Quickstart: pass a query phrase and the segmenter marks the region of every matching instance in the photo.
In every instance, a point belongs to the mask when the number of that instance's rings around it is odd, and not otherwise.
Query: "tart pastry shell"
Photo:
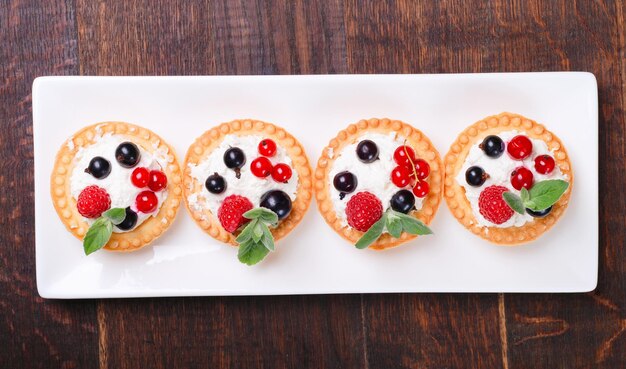
[[[149,217],[132,231],[121,233],[113,233],[104,249],[111,251],[126,252],[137,250],[149,244],[165,232],[170,226],[175,218],[182,199],[183,190],[182,185],[182,174],[176,156],[175,150],[160,137],[148,129],[124,122],[102,122],[84,128],[68,139],[62,146],[57,154],[50,182],[51,198],[55,209],[68,231],[78,238],[82,240],[90,226],[77,210],[76,201],[72,196],[70,188],[72,172],[76,163],[75,157],[81,147],[87,147],[95,143],[98,136],[109,133],[126,138],[148,152],[153,152],[158,149],[167,150],[168,156],[171,160],[162,170],[167,175],[168,181],[167,189],[168,194],[156,215]]]
[[[488,117],[475,123],[464,130],[455,140],[445,158],[445,176],[444,193],[448,208],[459,222],[475,234],[493,243],[500,245],[514,245],[526,243],[534,240],[553,226],[563,214],[568,204],[573,186],[574,179],[571,164],[566,150],[560,139],[542,125],[521,115],[506,112],[498,115]],[[536,218],[520,227],[499,228],[495,227],[480,227],[473,213],[469,200],[465,195],[465,190],[455,179],[462,167],[471,147],[482,140],[486,135],[496,135],[501,132],[515,130],[525,134],[530,138],[543,140],[552,152],[557,166],[568,179],[569,187],[545,218]]]
[[[335,138],[331,139],[327,147],[323,149],[322,154],[318,161],[315,173],[315,192],[318,209],[329,226],[345,239],[354,245],[364,233],[343,224],[342,220],[338,218],[330,196],[330,188],[329,173],[337,156],[329,153],[341,153],[345,146],[352,144],[362,135],[369,132],[388,134],[396,132],[398,137],[406,139],[406,144],[414,149],[417,157],[426,160],[430,166],[430,173],[427,181],[430,187],[430,191],[423,200],[423,204],[420,210],[410,213],[428,226],[434,218],[440,204],[443,190],[443,165],[439,154],[429,139],[419,130],[406,123],[396,120],[372,118],[368,120],[362,120],[339,132]],[[381,235],[369,248],[376,250],[382,250],[398,246],[417,237],[413,235],[403,232],[400,238],[394,238],[388,233]]]
[[[222,227],[217,215],[212,213],[209,209],[196,210],[191,207],[188,201],[189,195],[202,191],[204,183],[198,182],[191,174],[190,164],[197,165],[207,158],[220,144],[226,135],[236,135],[240,136],[257,135],[274,140],[277,144],[285,149],[292,162],[292,169],[298,173],[298,183],[295,200],[292,204],[292,209],[289,215],[279,222],[279,226],[270,229],[276,242],[286,236],[299,224],[308,210],[312,199],[312,170],[303,147],[297,139],[285,130],[273,124],[261,121],[246,119],[223,123],[205,132],[195,140],[188,150],[185,158],[183,175],[185,202],[188,211],[199,227],[216,240],[236,246],[236,236],[227,231]]]

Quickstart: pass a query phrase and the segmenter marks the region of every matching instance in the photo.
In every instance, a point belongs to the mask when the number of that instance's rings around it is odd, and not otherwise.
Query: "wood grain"
[[[62,1],[0,0],[0,155],[0,220],[0,290],[0,363],[7,367],[116,368],[224,367],[399,368],[626,368],[626,218],[626,194],[621,190],[625,183],[626,29],[624,0],[570,1],[463,1],[289,0],[107,1]],[[52,74],[133,75],[361,73],[440,73],[550,70],[587,70],[597,75],[600,99],[600,270],[598,290],[587,294],[438,294],[144,299],[63,302],[39,299],[36,291],[34,265],[33,163],[30,87],[34,76]]]
[[[0,121],[2,125],[0,132],[0,220],[0,311],[0,366],[15,368],[21,367],[38,368],[56,367],[61,368],[75,368],[88,367],[97,362],[97,331],[94,301],[45,301],[38,296],[35,281],[32,124],[31,119],[31,85],[34,78],[41,75],[77,73],[78,64],[73,5],[68,1],[48,2],[49,6],[41,8],[38,1],[0,1]]]

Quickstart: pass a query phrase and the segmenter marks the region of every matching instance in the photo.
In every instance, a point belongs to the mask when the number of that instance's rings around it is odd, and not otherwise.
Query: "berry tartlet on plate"
[[[370,119],[360,121],[339,132],[324,150],[318,162],[315,174],[316,198],[320,212],[330,226],[340,235],[360,249],[369,248],[380,250],[397,246],[420,235],[432,233],[427,226],[433,219],[441,201],[443,181],[443,168],[439,154],[430,141],[421,131],[401,121],[385,119]]]
[[[83,242],[85,254],[89,254],[102,248],[111,251],[134,251],[148,244],[160,236],[173,222],[180,204],[182,195],[182,175],[173,149],[158,136],[150,130],[124,122],[104,122],[85,127],[67,140],[58,152],[51,178],[51,195],[55,209],[68,230]]]
[[[283,129],[272,124],[255,120],[234,120],[208,130],[193,143],[187,153],[184,166],[185,202],[192,217],[204,231],[217,240],[239,247],[238,258],[244,264],[253,265],[264,259],[270,251],[274,251],[274,242],[287,235],[302,219],[309,207],[312,196],[312,171],[303,147],[293,136]]]
[[[466,128],[454,142],[445,158],[445,195],[448,206],[459,222],[474,233],[496,244],[513,245],[532,241],[553,226],[562,215],[569,202],[573,180],[572,168],[566,149],[558,137],[536,122],[517,114],[503,113],[496,116],[488,117]]]

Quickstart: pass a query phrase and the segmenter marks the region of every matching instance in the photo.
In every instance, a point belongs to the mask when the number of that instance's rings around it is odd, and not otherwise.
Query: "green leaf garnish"
[[[119,224],[125,219],[126,213],[125,209],[123,208],[112,208],[103,213],[102,216],[110,220],[114,225],[118,225]]]
[[[385,227],[387,216],[385,212],[381,218],[370,227],[357,242],[355,245],[357,249],[362,249],[366,248],[378,239],[382,233]]]
[[[558,180],[546,180],[535,183],[529,192],[531,204],[527,207],[534,211],[541,211],[555,204],[565,192],[569,186],[569,183],[565,181],[557,179]]]
[[[238,258],[241,262],[247,265],[252,265],[256,264],[265,258],[269,252],[275,250],[274,238],[268,226],[273,226],[278,223],[278,218],[276,214],[268,209],[260,207],[244,213],[244,217],[251,220],[242,230],[235,241],[239,244]]]
[[[529,209],[533,211],[542,211],[554,205],[561,197],[565,192],[569,186],[568,182],[558,179],[554,180],[547,180],[536,182],[529,191],[524,187],[520,192],[520,197],[511,192],[504,192],[502,195],[506,203],[515,211],[521,214],[525,214],[525,210]]]
[[[504,192],[503,194],[503,198],[510,208],[514,210],[516,212],[520,214],[524,214],[525,212],[525,207],[522,198],[511,192]]]
[[[111,236],[113,224],[108,218],[100,217],[94,222],[87,232],[83,240],[83,245],[85,254],[88,255],[102,248],[109,240]]]
[[[397,212],[389,208],[378,221],[372,225],[368,231],[359,239],[355,245],[358,249],[362,249],[366,248],[376,241],[382,234],[385,228],[393,238],[399,238],[403,232],[406,232],[413,235],[423,235],[432,234],[432,231],[421,221],[409,215]]]
[[[109,240],[112,234],[113,226],[121,223],[125,217],[125,208],[112,208],[103,213],[91,226],[88,230],[83,240],[83,245],[85,254],[88,255],[104,247]]]

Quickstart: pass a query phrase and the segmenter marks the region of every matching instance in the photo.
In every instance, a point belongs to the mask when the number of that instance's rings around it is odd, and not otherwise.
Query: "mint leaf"
[[[252,265],[256,264],[265,258],[269,252],[275,250],[274,238],[269,228],[270,225],[275,225],[278,221],[277,215],[269,209],[261,208],[256,208],[245,213],[244,217],[252,220],[242,229],[236,240],[239,245],[238,258],[241,262],[248,265]]]
[[[126,216],[126,212],[125,208],[112,208],[103,213],[102,216],[108,219],[115,225],[121,224],[120,223],[124,220]]]
[[[104,217],[100,217],[94,222],[87,232],[83,240],[83,245],[85,254],[88,255],[104,247],[111,237],[113,224],[109,219]]]
[[[264,224],[257,221],[256,220],[252,233],[252,239],[255,243],[259,243],[260,242],[262,237],[263,237],[263,230],[260,226]]]
[[[525,187],[522,187],[522,190],[520,191],[520,195],[522,203],[523,203],[527,202],[530,198],[530,195],[528,191]]]
[[[402,221],[399,217],[390,214],[387,218],[386,226],[387,230],[391,236],[395,238],[399,238],[400,237],[403,230]]]
[[[546,180],[535,183],[529,192],[529,200],[523,204],[526,207],[534,211],[541,211],[555,204],[569,187],[569,183],[565,181],[556,179],[558,180]]]
[[[433,234],[432,230],[421,221],[420,220],[408,215],[402,214],[401,219],[404,231],[410,234],[415,235],[424,235]]]
[[[504,200],[508,205],[511,209],[520,214],[524,214],[525,212],[525,207],[522,199],[518,196],[511,192],[506,191],[502,195],[502,196]]]
[[[256,264],[265,258],[269,252],[268,248],[264,247],[262,243],[257,243],[250,240],[239,245],[238,256],[239,261],[247,265],[251,266]]]
[[[266,224],[260,224],[262,225],[263,235],[262,242],[263,246],[267,248],[268,250],[273,251],[275,250],[274,239],[272,234]]]
[[[382,217],[376,222],[372,225],[368,231],[363,234],[363,236],[359,239],[355,245],[356,248],[361,249],[365,249],[378,239],[382,233],[385,227],[387,216],[385,212]]]
[[[278,223],[278,216],[272,211],[263,207],[259,207],[246,212],[243,216],[248,219],[258,219],[264,222],[272,225]]]

